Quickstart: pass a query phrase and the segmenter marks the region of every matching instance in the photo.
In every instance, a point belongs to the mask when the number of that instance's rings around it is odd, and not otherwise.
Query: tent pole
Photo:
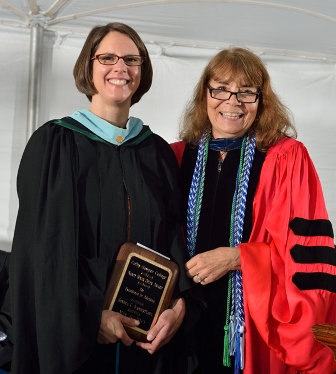
[[[43,35],[44,31],[43,27],[37,23],[31,26],[30,54],[29,69],[28,97],[27,125],[27,141],[35,130],[38,128],[38,120],[40,100],[40,92],[42,68]]]

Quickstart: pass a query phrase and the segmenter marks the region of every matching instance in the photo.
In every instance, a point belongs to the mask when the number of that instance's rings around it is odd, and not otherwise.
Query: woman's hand
[[[211,283],[225,275],[225,274],[231,270],[240,270],[240,250],[236,247],[218,247],[218,248],[202,253],[196,255],[187,262],[185,266],[188,276],[193,279],[195,283],[201,283],[202,285]]]
[[[115,343],[120,340],[124,345],[129,346],[134,342],[127,334],[124,328],[123,324],[133,327],[139,326],[139,321],[122,315],[116,312],[108,310],[103,310],[99,333],[98,334],[97,342],[101,344],[106,344]]]
[[[155,352],[164,345],[167,344],[176,332],[182,323],[185,313],[185,303],[184,299],[180,298],[181,299],[172,300],[171,304],[171,308],[164,311],[159,317],[154,327],[148,331],[147,338],[149,342],[148,343],[141,342],[135,343],[140,347],[146,350],[151,354]]]

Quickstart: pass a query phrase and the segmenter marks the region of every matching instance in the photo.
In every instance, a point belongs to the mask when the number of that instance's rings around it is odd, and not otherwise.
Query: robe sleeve
[[[156,142],[159,146],[161,156],[161,164],[164,171],[162,174],[166,177],[162,177],[165,181],[165,194],[166,199],[165,204],[166,208],[167,244],[172,259],[179,265],[180,271],[178,288],[180,293],[180,295],[175,291],[174,298],[181,296],[185,297],[188,295],[188,291],[193,288],[193,284],[189,278],[187,277],[184,265],[188,260],[187,252],[184,243],[182,227],[182,217],[180,209],[181,203],[180,205],[181,198],[179,188],[177,181],[178,167],[174,154],[169,144],[159,137],[160,136],[155,135]]]
[[[16,374],[45,374],[72,373],[85,360],[93,342],[82,333],[82,324],[86,322],[81,320],[79,300],[77,230],[78,216],[76,181],[76,148],[72,132],[59,126],[47,124],[38,129],[32,136],[25,149],[19,168],[17,183],[19,207],[12,248],[10,268],[10,292],[13,326],[13,355],[12,372]],[[92,320],[91,324],[95,325],[97,332],[99,327],[99,321]]]
[[[324,346],[314,338],[311,327],[319,323],[336,323],[336,254],[332,227],[328,217],[321,186],[317,173],[306,149],[300,142],[288,139],[281,141],[267,152],[253,204],[253,228],[249,242],[240,245],[244,293],[244,301],[247,318],[256,328],[263,340],[280,362],[303,373],[318,374],[330,374],[336,372],[336,362],[330,349]],[[251,346],[247,350],[247,366],[253,359],[253,345],[256,341],[249,331],[247,322],[247,341]]]

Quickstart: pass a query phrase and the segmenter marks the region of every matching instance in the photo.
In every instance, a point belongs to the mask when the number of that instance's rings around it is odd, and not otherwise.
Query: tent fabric
[[[44,28],[41,72],[40,103],[37,109],[39,126],[50,119],[64,117],[79,109],[89,109],[89,101],[76,90],[72,74],[72,69],[89,30],[96,25],[116,21],[124,22],[135,28],[146,43],[153,63],[154,77],[152,88],[140,101],[131,108],[131,115],[139,117],[156,132],[169,142],[177,141],[179,125],[184,108],[204,67],[211,57],[221,49],[231,45],[237,45],[249,48],[260,56],[266,64],[271,76],[274,88],[286,105],[292,110],[298,131],[298,139],[305,144],[314,162],[322,183],[328,210],[332,223],[336,228],[336,165],[335,161],[336,115],[334,110],[336,101],[336,37],[336,3],[332,0],[326,0],[318,3],[314,0],[225,1],[161,1],[151,0],[135,3],[119,0],[63,0],[53,1],[41,0],[37,3],[33,0],[0,0],[0,76],[2,87],[0,94],[0,249],[9,250],[13,235],[18,204],[16,193],[16,175],[21,156],[27,140],[27,113],[29,78],[30,44],[31,39],[30,26],[38,23]]]

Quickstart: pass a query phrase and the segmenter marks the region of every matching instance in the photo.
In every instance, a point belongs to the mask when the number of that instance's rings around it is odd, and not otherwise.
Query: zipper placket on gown
[[[210,227],[212,227],[212,222],[214,214],[213,215],[215,203],[217,190],[220,176],[222,165],[223,162],[220,161],[218,157],[217,171],[217,175],[215,187],[213,195],[212,205],[211,212],[211,220]],[[211,249],[210,246],[211,235],[209,235],[208,248]]]
[[[126,184],[124,178],[124,169],[121,155],[119,146],[118,149],[118,153],[121,167],[123,176],[123,183],[126,195],[127,203],[126,201],[127,207],[127,220],[126,224],[127,236],[127,242],[131,241],[130,240],[131,232],[131,201]]]
[[[131,221],[131,202],[130,197],[127,192],[126,185],[125,188],[127,195],[127,240],[129,243],[130,239]]]
[[[124,170],[121,156],[120,152],[120,148],[118,148],[118,153],[121,167],[123,176],[123,183],[126,195],[127,202],[127,220],[126,224],[127,236],[127,242],[131,241],[130,240],[131,228],[131,201],[124,178]],[[119,374],[120,354],[121,343],[118,341],[115,346],[116,346],[116,359],[115,370],[115,374]]]

